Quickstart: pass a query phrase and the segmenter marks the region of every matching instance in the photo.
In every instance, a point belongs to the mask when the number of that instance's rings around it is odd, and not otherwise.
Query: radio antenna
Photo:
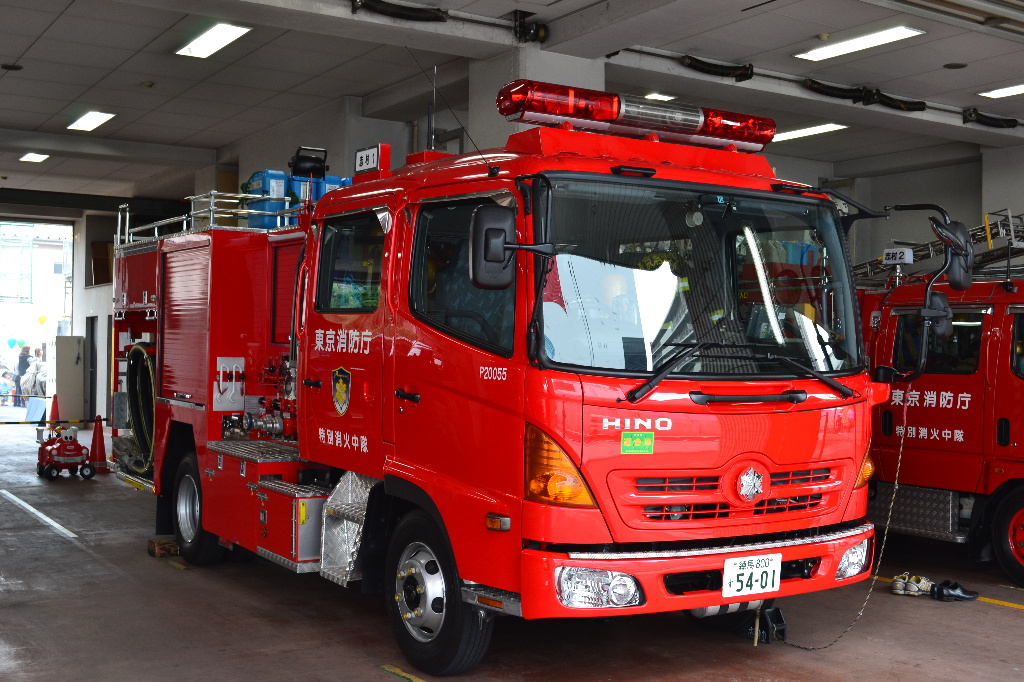
[[[405,47],[407,51],[426,79],[432,83],[434,97],[440,96],[442,102],[465,133],[473,147],[487,168],[489,177],[496,177],[500,171],[500,167],[490,165],[473,139],[465,125],[461,121],[442,93],[436,89],[436,66],[435,69],[435,79],[432,81],[426,71],[416,58],[414,54],[408,46]],[[433,135],[433,127],[431,124],[429,127],[431,138]],[[433,140],[428,140],[431,149],[434,149]]]

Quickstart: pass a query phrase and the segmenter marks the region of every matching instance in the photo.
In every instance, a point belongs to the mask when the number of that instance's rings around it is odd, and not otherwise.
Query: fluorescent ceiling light
[[[990,98],[1000,98],[1012,96],[1024,93],[1024,84],[1016,85],[981,93],[978,95]]]
[[[665,95],[658,93],[651,93],[646,95],[645,94],[645,99],[661,101],[671,101],[677,98],[675,96]]]
[[[176,53],[180,55],[201,58],[208,57],[251,30],[249,28],[222,23],[216,25],[195,39]]]
[[[29,162],[41,162],[49,158],[49,155],[45,155],[33,153],[26,153],[18,160]]]
[[[893,28],[870,34],[857,38],[838,42],[795,55],[795,57],[812,61],[819,61],[846,54],[882,45],[923,34],[924,31],[903,26]]]
[[[847,126],[829,123],[778,134],[774,136],[772,142],[778,142],[824,133],[845,129]]]
[[[106,113],[95,111],[90,111],[82,116],[66,128],[72,130],[91,131],[113,118],[115,114]]]

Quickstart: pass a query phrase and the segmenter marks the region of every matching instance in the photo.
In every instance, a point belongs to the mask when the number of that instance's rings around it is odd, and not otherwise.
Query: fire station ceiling
[[[1024,144],[1024,126],[1008,129],[1006,119],[1024,119],[1024,94],[995,99],[978,94],[1024,83],[1024,0],[657,0],[423,0],[416,3],[393,0],[0,0],[0,165],[0,188],[131,196],[139,180],[152,187],[218,162],[231,162],[234,142],[343,96],[363,97],[364,115],[403,121],[423,116],[432,89],[417,65],[438,70],[438,85],[455,108],[466,108],[469,61],[497,56],[516,48],[513,10],[524,12],[525,24],[544,24],[548,36],[538,49],[606,62],[607,89],[641,95],[655,91],[688,102],[774,117],[781,132],[827,123],[848,126],[840,131],[771,144],[768,153],[832,162],[837,176],[853,177],[979,158],[981,146],[1003,147]],[[818,61],[796,58],[797,54],[899,25],[921,32],[907,39]],[[206,60],[178,55],[174,52],[220,20],[253,29]],[[91,109],[116,115],[91,132],[69,131],[67,126]],[[744,80],[705,73],[709,65],[752,65],[753,76]],[[28,151],[50,156],[39,164],[18,160]],[[683,55],[701,60],[683,66]]]

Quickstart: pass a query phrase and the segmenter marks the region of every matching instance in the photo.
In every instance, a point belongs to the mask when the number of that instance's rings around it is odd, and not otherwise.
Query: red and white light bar
[[[516,80],[503,87],[497,97],[497,109],[508,121],[556,127],[565,121],[579,129],[637,137],[655,133],[662,140],[718,147],[724,147],[730,144],[743,151],[760,151],[775,135],[776,125],[773,119],[687,105],[670,104],[636,97],[527,80]]]

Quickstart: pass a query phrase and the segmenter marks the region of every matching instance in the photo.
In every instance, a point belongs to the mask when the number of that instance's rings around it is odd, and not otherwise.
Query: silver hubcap
[[[429,642],[438,635],[444,621],[446,591],[443,577],[438,561],[430,548],[420,542],[410,543],[401,555],[396,576],[394,598],[398,605],[399,614],[410,634],[419,642]]]
[[[176,505],[178,527],[183,540],[190,542],[194,540],[198,531],[200,514],[198,489],[194,480],[191,476],[186,475],[181,481],[179,486]]]

